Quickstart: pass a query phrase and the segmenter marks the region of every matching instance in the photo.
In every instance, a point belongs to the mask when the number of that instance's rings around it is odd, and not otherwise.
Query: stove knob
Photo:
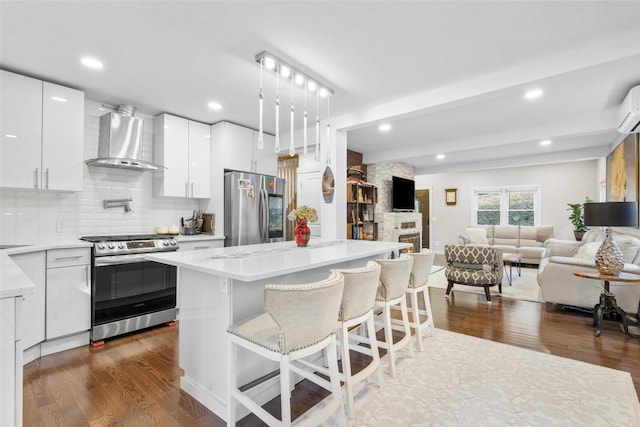
[[[105,248],[105,244],[103,243],[98,243],[97,246],[97,248],[102,250],[103,249]]]
[[[115,247],[116,246],[112,243],[109,243],[108,246],[109,249],[114,249]]]
[[[170,243],[171,243],[172,246],[176,246],[177,244],[176,240],[172,239]]]
[[[168,240],[164,240],[163,243],[164,246],[169,246],[169,242]]]
[[[118,248],[120,249],[124,249],[125,246],[124,243],[118,243]]]

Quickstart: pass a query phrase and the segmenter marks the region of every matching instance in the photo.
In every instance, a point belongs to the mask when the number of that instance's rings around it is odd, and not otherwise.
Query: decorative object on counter
[[[175,225],[170,225],[168,228],[168,234],[173,235],[178,235],[180,231],[180,230],[179,226]]]
[[[103,200],[103,205],[104,209],[112,208],[117,207],[124,207],[124,210],[126,213],[134,211],[130,207],[129,203],[133,201],[131,194],[128,199],[113,199]]]
[[[202,228],[203,222],[203,216],[202,212],[198,209],[194,210],[191,218],[186,220],[182,217],[181,220],[182,230],[183,228],[182,234],[187,235],[191,235],[200,234]]]
[[[567,203],[568,207],[567,210],[571,211],[569,218],[570,221],[574,227],[574,236],[577,241],[581,241],[584,235],[588,229],[584,222],[583,207],[583,203]],[[591,203],[594,201],[587,196],[586,195],[584,203]]]
[[[313,222],[317,221],[317,211],[314,209],[307,206],[300,206],[289,213],[287,217],[292,221],[296,221],[297,225],[294,231],[294,236],[297,246],[302,247],[306,247],[309,241],[311,232],[307,224],[309,221]]]
[[[202,229],[201,232],[205,234],[215,234],[215,215],[212,213],[203,213],[202,216],[203,221],[202,225]]]
[[[638,223],[638,211],[637,202],[602,202],[600,203],[585,203],[583,208],[584,210],[584,222],[586,226],[605,226],[605,238],[602,244],[596,253],[596,257],[595,261],[599,272],[603,275],[618,276],[624,267],[624,260],[623,255],[612,237],[611,226],[628,227],[636,227]]]
[[[292,157],[295,153],[294,134],[294,101],[293,92],[294,84],[304,88],[304,104],[305,112],[303,116],[303,148],[305,158],[307,153],[307,91],[316,93],[316,143],[315,160],[319,162],[320,134],[319,98],[329,98],[335,91],[315,78],[266,51],[262,51],[255,56],[255,61],[260,64],[259,120],[260,127],[257,146],[260,150],[264,147],[263,132],[263,109],[264,95],[262,81],[262,73],[264,67],[275,72],[277,77],[276,84],[275,145],[274,150],[279,154],[280,148],[279,109],[280,105],[279,94],[279,82],[280,76],[286,79],[291,79],[291,87],[292,91],[290,117],[291,137],[289,153]],[[327,144],[330,138],[329,104],[327,102]],[[330,163],[329,157],[326,163]]]
[[[166,226],[157,226],[155,229],[155,234],[160,235],[164,235],[169,234],[169,228]]]

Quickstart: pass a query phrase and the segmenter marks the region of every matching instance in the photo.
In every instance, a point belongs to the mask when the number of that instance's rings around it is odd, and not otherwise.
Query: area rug
[[[398,355],[396,378],[391,378],[388,372],[388,357],[382,358],[385,385],[380,389],[374,382],[356,385],[356,417],[348,422],[349,426],[579,426],[640,426],[640,404],[629,373],[443,330],[436,329],[434,336],[427,339],[424,352],[417,352],[412,359],[404,349]],[[323,425],[332,426],[337,423],[334,417]]]
[[[499,296],[516,299],[538,302],[544,302],[541,290],[537,282],[536,276],[538,270],[530,268],[522,268],[520,277],[517,272],[517,267],[512,267],[513,276],[512,285],[509,286],[506,274],[503,279],[502,294],[499,293],[497,286],[490,288],[491,297]],[[444,267],[433,267],[428,286],[447,289],[447,281],[444,272]],[[479,287],[454,284],[452,292],[469,292],[484,295],[484,288]],[[509,266],[504,268],[508,270]]]

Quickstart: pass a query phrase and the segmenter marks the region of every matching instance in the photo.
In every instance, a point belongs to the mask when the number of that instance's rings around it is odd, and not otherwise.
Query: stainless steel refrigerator
[[[225,202],[224,213],[225,246],[235,246],[284,241],[286,223],[285,212],[286,201],[285,186],[285,180],[276,177],[243,172],[232,171],[225,173]]]

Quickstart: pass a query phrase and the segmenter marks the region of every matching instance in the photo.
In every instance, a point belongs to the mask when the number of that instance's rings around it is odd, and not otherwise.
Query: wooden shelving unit
[[[375,219],[375,205],[377,201],[377,187],[373,185],[347,182],[347,213],[346,211],[347,235],[347,239],[374,240],[378,240],[378,228]]]

